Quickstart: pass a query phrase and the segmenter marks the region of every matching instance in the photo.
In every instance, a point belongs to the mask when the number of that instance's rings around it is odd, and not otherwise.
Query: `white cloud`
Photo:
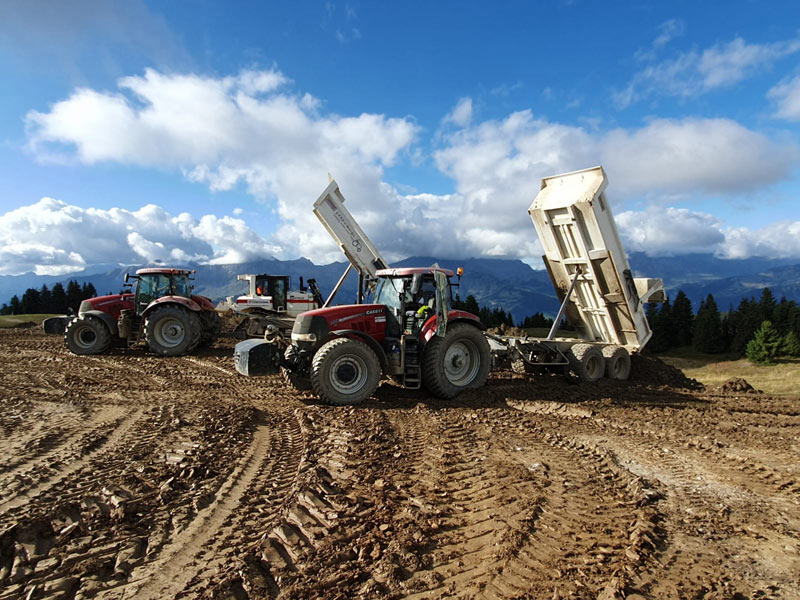
[[[651,207],[644,211],[624,211],[615,217],[625,247],[628,252],[640,251],[652,255],[678,255],[690,253],[712,253],[717,251],[725,236],[721,230],[721,222],[711,215],[691,211],[687,209],[670,207],[663,209],[659,207]]]
[[[443,124],[452,123],[459,126],[465,126],[469,124],[472,118],[473,112],[473,107],[472,98],[466,97],[459,100],[459,101],[453,109],[443,120]]]
[[[674,58],[651,64],[634,75],[626,87],[614,94],[614,101],[623,108],[645,97],[653,95],[665,95],[686,98],[700,95],[715,89],[732,86],[755,73],[760,69],[767,68],[777,61],[800,51],[800,36],[792,39],[763,44],[749,43],[739,36],[724,44],[717,44],[701,51],[694,50],[682,53]]]
[[[789,258],[800,257],[800,221],[786,221],[771,224],[758,230],[751,230],[744,228],[736,228],[726,231],[726,239],[718,253],[727,258],[745,258],[754,256],[774,258]]]
[[[186,212],[174,217],[159,207],[151,204],[135,211],[113,208],[109,210],[85,209],[50,198],[44,198],[37,203],[19,208],[0,216],[0,275],[17,274],[31,271],[40,274],[61,274],[76,271],[93,264],[131,264],[160,262],[178,264],[194,261],[216,263],[234,263],[268,257],[276,253],[278,249],[256,234],[240,219],[206,215],[197,220]]]
[[[768,92],[768,97],[776,103],[776,117],[792,121],[800,121],[800,76],[791,79],[782,81]]]
[[[449,126],[436,133],[435,165],[455,182],[455,194],[402,193],[383,181],[384,168],[415,152],[411,145],[419,129],[411,119],[372,114],[345,116],[321,113],[322,103],[306,94],[288,94],[289,79],[278,71],[246,72],[223,78],[162,74],[148,69],[144,76],[121,79],[119,94],[82,89],[45,111],[28,113],[30,146],[39,157],[73,160],[88,164],[110,161],[179,170],[187,179],[207,185],[212,190],[228,190],[242,182],[253,196],[273,202],[281,225],[267,241],[249,229],[236,208],[233,217],[169,215],[153,204],[133,212],[84,210],[64,205],[38,207],[39,213],[55,220],[72,213],[81,225],[61,225],[53,242],[29,231],[29,238],[9,238],[9,244],[31,242],[65,250],[64,267],[70,268],[73,252],[84,262],[137,262],[141,260],[237,262],[271,254],[283,259],[304,256],[321,263],[343,259],[310,210],[313,202],[326,185],[329,171],[338,179],[350,210],[389,262],[412,255],[537,257],[542,252],[527,212],[542,177],[603,163],[610,177],[609,195],[615,206],[633,197],[689,199],[699,194],[741,195],[782,180],[800,163],[800,151],[794,143],[776,141],[727,119],[654,120],[639,128],[601,131],[535,118],[531,111],[514,112],[504,119],[475,122],[471,99],[464,97],[444,120]],[[681,244],[690,249],[719,248],[721,225],[693,212],[670,209],[665,218],[675,232],[650,231],[634,212],[624,217],[631,244],[651,252],[664,252]],[[40,251],[41,260],[31,258],[10,263],[9,269],[43,268],[59,259]],[[71,240],[92,238],[86,247]],[[103,239],[108,246],[102,251],[94,249]]]

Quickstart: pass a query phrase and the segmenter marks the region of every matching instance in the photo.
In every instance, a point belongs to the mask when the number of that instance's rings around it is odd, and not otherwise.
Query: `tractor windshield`
[[[164,296],[175,295],[186,297],[190,297],[190,288],[186,277],[177,276],[173,277],[168,274],[148,274],[140,276],[136,291],[136,303],[139,310],[143,310],[154,300]]]

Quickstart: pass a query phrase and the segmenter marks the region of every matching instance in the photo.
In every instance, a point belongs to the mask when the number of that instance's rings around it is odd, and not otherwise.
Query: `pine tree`
[[[82,296],[82,300],[92,298],[97,296],[97,292],[95,288],[91,282],[84,282],[82,288],[81,292]]]
[[[762,289],[762,294],[758,304],[758,309],[760,316],[762,322],[767,320],[774,323],[774,315],[777,304],[773,294],[769,288],[766,287]]]
[[[0,309],[0,315],[10,315],[11,313],[11,309],[8,304],[4,303]]]
[[[67,299],[65,290],[62,283],[58,282],[53,287],[51,291],[52,297],[52,307],[54,313],[66,313],[67,309]]]
[[[746,355],[749,360],[758,364],[771,364],[776,356],[780,353],[783,341],[781,337],[770,321],[764,321],[751,341],[747,344],[746,351]]]
[[[672,305],[671,312],[671,322],[673,342],[676,347],[691,345],[692,341],[694,319],[691,302],[683,291],[679,290]]]
[[[781,354],[791,357],[800,357],[800,339],[794,331],[790,331],[783,337],[781,349]]]
[[[733,332],[730,350],[740,355],[745,355],[747,345],[761,325],[760,313],[758,304],[753,298],[748,299],[742,299],[737,309],[733,314],[731,318],[731,323]]]
[[[67,285],[66,292],[67,307],[77,314],[80,304],[83,299],[81,289],[76,280],[70,280]]]
[[[33,314],[40,313],[40,291],[33,288],[28,288],[22,296],[21,305],[21,312],[24,314]]]
[[[477,302],[474,296],[470,294],[467,297],[464,303],[464,310],[473,314],[477,315],[480,311],[480,307]]]
[[[725,348],[723,339],[721,318],[715,301],[713,295],[709,294],[706,300],[702,302],[694,322],[693,341],[692,345],[697,351],[710,354],[723,352]]]
[[[11,299],[9,303],[9,307],[12,315],[21,314],[22,310],[21,307],[21,303],[17,295],[14,295]]]
[[[50,313],[54,312],[52,309],[52,294],[50,290],[46,284],[43,284],[39,292],[40,294],[40,313]]]

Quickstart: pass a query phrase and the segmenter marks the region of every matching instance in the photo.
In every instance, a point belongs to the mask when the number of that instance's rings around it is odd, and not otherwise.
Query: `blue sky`
[[[412,255],[519,257],[535,263],[541,251],[526,212],[543,176],[603,164],[610,178],[609,193],[627,248],[660,255],[702,251],[733,258],[756,255],[800,258],[800,67],[800,8],[794,2],[507,2],[378,3],[374,2],[54,2],[10,0],[0,6],[0,274],[70,272],[96,263],[164,261],[238,262],[268,255],[289,258],[305,255],[320,263],[341,258],[309,210],[332,171],[364,229],[390,260]]]

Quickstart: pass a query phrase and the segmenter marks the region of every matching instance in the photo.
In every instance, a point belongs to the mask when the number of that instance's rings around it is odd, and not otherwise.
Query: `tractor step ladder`
[[[421,385],[421,373],[419,349],[418,341],[415,337],[409,336],[404,337],[405,353],[405,360],[403,382],[404,386],[409,389],[419,389]]]

